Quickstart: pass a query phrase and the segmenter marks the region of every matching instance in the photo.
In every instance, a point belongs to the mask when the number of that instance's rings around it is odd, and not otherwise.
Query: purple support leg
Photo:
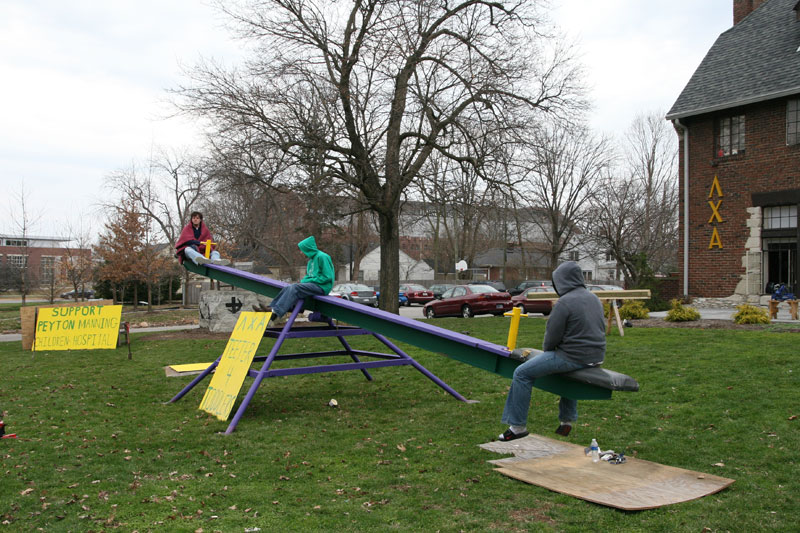
[[[337,336],[340,342],[349,353],[350,357],[356,362],[360,362],[360,360],[355,353],[354,354],[352,348],[343,336]],[[361,369],[361,371],[368,381],[372,381],[373,379],[370,373],[365,369]],[[334,326],[331,318],[328,318],[328,323],[332,328],[336,326]]]
[[[390,341],[381,335],[373,333],[373,336],[382,342],[388,347],[409,361],[409,363],[431,380],[447,392],[459,400],[468,403],[477,403],[477,400],[469,400],[453,389],[439,378],[428,370]]]
[[[226,435],[231,434],[235,429],[261,382],[266,375],[266,371],[271,365],[281,346],[285,340],[289,331],[297,316],[303,307],[303,301],[299,300],[296,304],[290,317],[284,326],[278,338],[272,348],[267,358],[262,365],[261,371],[257,375],[247,394],[242,402],[225,432]]]
[[[194,379],[191,383],[186,386],[174,397],[166,403],[173,403],[177,401],[181,398],[187,393],[202,380],[213,370],[216,368],[220,361],[221,355],[206,369]]]

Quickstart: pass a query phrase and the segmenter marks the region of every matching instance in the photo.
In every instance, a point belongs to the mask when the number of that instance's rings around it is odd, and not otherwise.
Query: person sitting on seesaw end
[[[210,258],[205,258],[206,242],[213,242],[213,237],[207,227],[203,222],[203,217],[202,213],[198,211],[191,212],[190,221],[182,230],[176,245],[176,256],[182,264],[184,258],[188,258],[197,265],[207,264],[226,265],[230,264],[229,260],[221,258],[219,253],[216,248],[216,244],[210,244],[211,247]]]
[[[543,345],[543,352],[519,365],[515,370],[502,417],[502,422],[509,424],[509,428],[497,438],[501,441],[508,441],[527,436],[527,423],[532,388],[537,378],[603,364],[606,347],[604,307],[598,297],[586,288],[581,268],[577,263],[570,261],[561,264],[552,274],[553,287],[559,297],[547,321]],[[562,436],[568,436],[578,417],[577,400],[561,397],[559,404],[559,426],[555,432]]]

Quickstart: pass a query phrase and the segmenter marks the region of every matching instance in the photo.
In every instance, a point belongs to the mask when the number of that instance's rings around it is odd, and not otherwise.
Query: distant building
[[[680,173],[680,293],[686,296],[731,297],[756,302],[776,283],[785,283],[791,292],[798,293],[798,244],[800,237],[797,214],[800,203],[800,19],[799,0],[733,0],[733,26],[718,37],[666,116],[673,124],[679,135]]]
[[[72,248],[65,246],[71,240],[57,237],[7,235],[0,234],[0,263],[18,268],[28,268],[29,282],[34,285],[47,285],[53,282],[60,283],[62,274],[60,266],[65,254],[70,253],[74,255],[90,255],[92,250]]]
[[[433,280],[435,273],[428,263],[423,260],[416,259],[400,249],[399,256],[399,278],[401,282],[406,281],[418,281]],[[365,255],[360,262],[360,266],[357,278],[359,282],[378,282],[380,274],[380,247],[376,247]],[[345,280],[350,278],[348,274],[352,269],[352,264],[349,264],[344,272],[339,272],[336,279]]]

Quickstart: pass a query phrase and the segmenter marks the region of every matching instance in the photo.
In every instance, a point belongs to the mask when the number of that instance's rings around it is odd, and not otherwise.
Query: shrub
[[[766,310],[749,304],[737,305],[737,311],[734,315],[733,320],[735,324],[768,324],[770,321]]]
[[[679,299],[675,299],[671,301],[672,308],[668,312],[665,318],[666,321],[675,322],[692,321],[700,319],[700,313],[695,309],[691,307],[683,307]]]
[[[646,307],[644,302],[640,300],[628,300],[623,303],[619,310],[621,318],[626,319],[644,319],[649,318],[649,309]]]

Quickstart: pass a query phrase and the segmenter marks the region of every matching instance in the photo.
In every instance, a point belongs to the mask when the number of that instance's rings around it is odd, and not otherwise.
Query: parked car
[[[406,296],[401,292],[399,292],[399,305],[402,306],[407,305],[408,300]],[[377,300],[377,302],[376,306],[379,305],[380,299],[380,287],[378,286],[374,286],[372,287],[375,292]]]
[[[519,307],[523,312],[528,313],[532,312],[541,313],[546,316],[550,314],[553,306],[553,300],[528,300],[528,293],[545,292],[554,292],[553,287],[540,286],[526,288],[522,293],[515,295],[511,298],[514,307]]]
[[[405,305],[409,306],[413,303],[417,303],[424,304],[434,299],[433,292],[421,285],[417,284],[401,284],[399,289],[401,293],[405,295],[408,300]]]
[[[591,291],[621,290],[625,290],[622,287],[614,285],[601,285],[591,284],[586,287]]]
[[[507,292],[506,286],[503,281],[497,280],[487,280],[485,281],[475,281],[469,282],[469,285],[485,285],[490,286],[501,292]]]
[[[499,316],[512,309],[512,303],[510,295],[506,292],[502,292],[488,285],[470,284],[466,285],[458,285],[446,291],[440,300],[434,300],[424,304],[423,313],[426,318],[432,318],[446,316],[460,316],[467,318],[480,314],[491,314]]]
[[[522,282],[515,287],[507,291],[513,296],[520,294],[526,289],[530,287],[552,287],[552,280],[527,280]]]
[[[435,284],[430,287],[430,289],[433,294],[435,299],[441,299],[444,292],[456,285],[450,284]]]
[[[91,289],[88,289],[83,291],[77,291],[72,290],[61,294],[59,298],[68,299],[81,299],[79,298],[90,299],[95,297],[95,291]]]
[[[354,302],[376,307],[378,302],[375,291],[372,288],[362,284],[350,283],[336,284],[331,290],[330,295],[339,297]]]

